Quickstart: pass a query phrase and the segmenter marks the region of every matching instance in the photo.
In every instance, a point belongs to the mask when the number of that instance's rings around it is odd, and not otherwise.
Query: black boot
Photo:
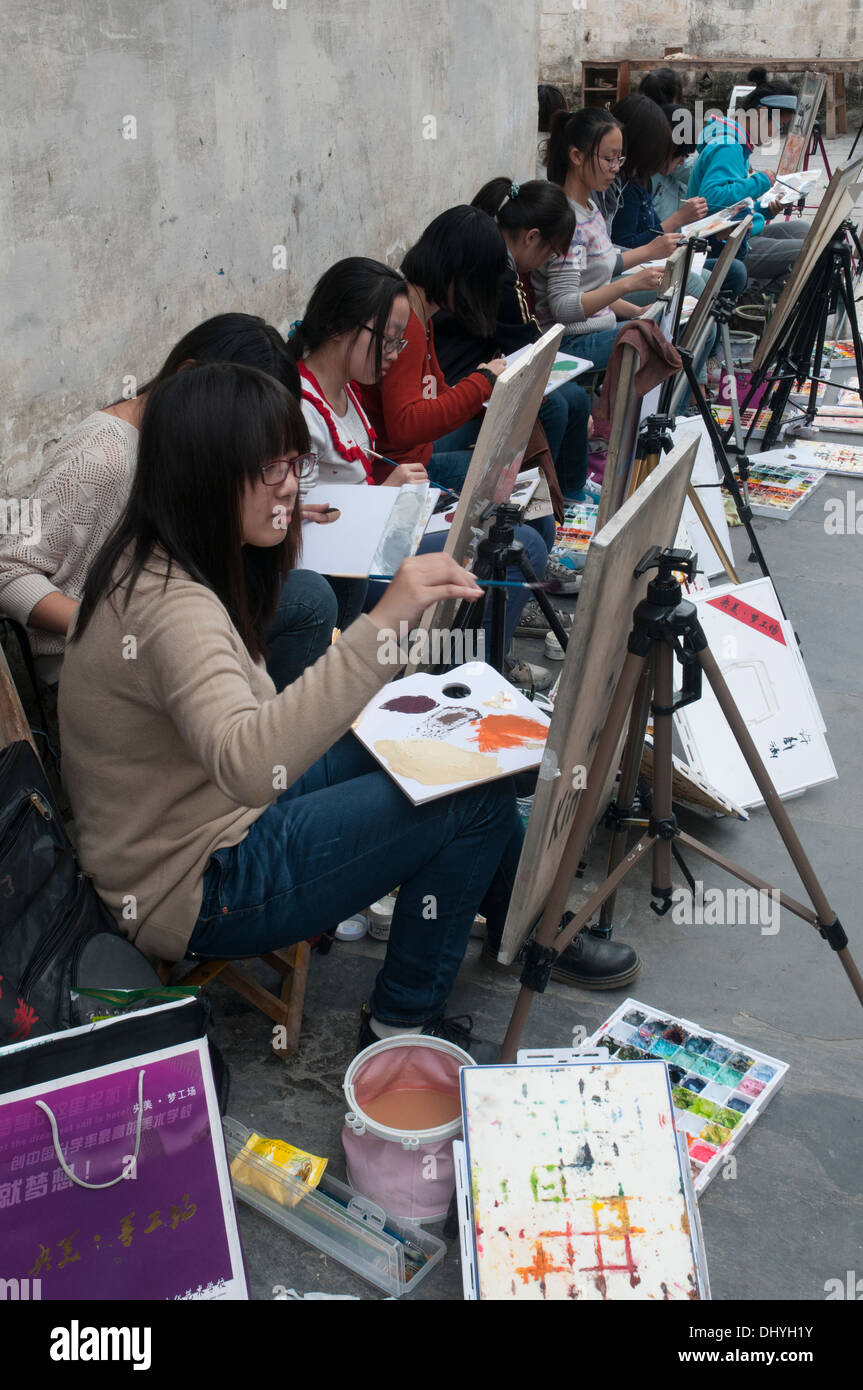
[[[551,972],[551,978],[562,983],[598,990],[620,988],[634,979],[641,969],[641,961],[633,948],[627,945],[595,936],[589,930],[582,930],[559,957]],[[520,975],[523,963],[523,950],[515,962],[509,965],[502,965],[497,962],[495,948],[486,940],[482,950],[482,962],[502,972]],[[573,914],[568,912],[562,919],[561,928],[566,926]]]

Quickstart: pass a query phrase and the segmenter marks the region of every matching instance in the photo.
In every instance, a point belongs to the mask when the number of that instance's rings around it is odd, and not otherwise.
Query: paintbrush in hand
[[[471,574],[472,581],[479,587],[488,588],[525,589],[556,594],[560,593],[562,589],[562,583],[558,578],[546,581],[520,581],[475,579]],[[372,574],[367,577],[371,581],[387,583],[391,582],[395,576],[391,575],[387,576]]]

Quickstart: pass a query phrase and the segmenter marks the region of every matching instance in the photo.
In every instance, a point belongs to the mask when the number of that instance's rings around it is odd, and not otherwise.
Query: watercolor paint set
[[[564,512],[564,521],[557,526],[556,543],[579,553],[586,551],[595,531],[598,509],[598,504],[582,503],[566,506]]]
[[[857,376],[851,376],[841,387],[828,379],[820,380],[816,390],[816,406],[825,406],[828,411],[835,410],[845,413],[859,414],[863,409]],[[805,390],[791,392],[791,398],[794,403],[808,406],[810,397],[809,382]]]
[[[772,411],[766,408],[759,411],[755,421],[755,409],[751,407],[741,412],[741,426],[745,434],[749,432],[754,420],[755,424],[751,432],[753,439],[762,437],[772,417]],[[711,409],[714,419],[721,429],[727,429],[733,422],[732,411],[730,406],[712,404]]]
[[[368,703],[353,725],[353,732],[416,806],[474,785],[540,766],[548,732],[549,718],[493,668],[481,662],[471,662],[439,675],[419,674],[389,683]]]
[[[454,1143],[464,1291],[467,1300],[572,1301],[690,1300],[711,1297],[696,1199],[683,1143],[675,1130],[667,1068],[653,1059],[636,1067],[570,1054],[563,1065],[533,1062],[534,1054],[519,1054],[519,1065],[464,1067],[461,1072],[464,1144]]]
[[[660,1059],[667,1065],[676,1126],[686,1142],[696,1193],[701,1194],[783,1084],[788,1064],[716,1032],[629,998],[582,1044],[585,1052],[606,1047],[610,1059],[620,1062]]]
[[[818,438],[823,435],[836,433],[851,435],[857,437],[863,435],[863,414],[859,411],[838,411],[830,414],[829,407],[819,411],[811,428]]]
[[[770,450],[765,454],[754,456],[750,463],[749,490],[750,504],[755,515],[788,519],[794,514],[823,480],[824,472],[808,469],[792,448]]]

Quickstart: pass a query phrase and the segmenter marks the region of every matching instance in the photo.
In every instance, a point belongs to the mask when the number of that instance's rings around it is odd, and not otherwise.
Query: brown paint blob
[[[396,697],[384,704],[381,708],[390,711],[408,713],[423,713],[436,708],[436,701],[425,695],[406,695]]]

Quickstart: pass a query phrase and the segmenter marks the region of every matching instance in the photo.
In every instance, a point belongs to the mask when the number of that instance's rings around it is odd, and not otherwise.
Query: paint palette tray
[[[609,1058],[617,1062],[661,1059],[667,1064],[676,1124],[687,1146],[696,1193],[703,1192],[782,1085],[789,1064],[684,1019],[629,998],[587,1039],[580,1050],[608,1049]]]
[[[468,1300],[571,1301],[621,1301],[710,1298],[709,1282],[699,1217],[684,1146],[673,1126],[668,1071],[654,1058],[634,1068],[571,1053],[565,1063],[522,1061],[518,1064],[461,1068],[465,1144],[454,1143],[464,1292]]]
[[[234,1194],[276,1224],[305,1241],[394,1298],[413,1292],[445,1255],[445,1243],[412,1222],[392,1215],[326,1171],[314,1189],[259,1156],[248,1154],[243,1157],[244,1172],[257,1175],[257,1187],[232,1175]],[[253,1132],[227,1115],[222,1122],[228,1157],[231,1165],[243,1150]]]
[[[489,665],[472,661],[440,675],[419,674],[388,684],[369,702],[351,727],[358,738],[415,805],[540,765],[550,722],[546,715]]]

